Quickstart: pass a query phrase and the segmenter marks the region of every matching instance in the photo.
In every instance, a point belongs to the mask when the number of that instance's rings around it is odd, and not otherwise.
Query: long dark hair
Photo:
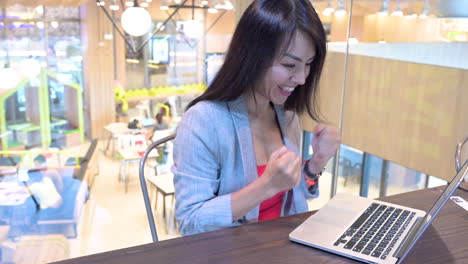
[[[316,122],[320,120],[317,102],[318,90],[318,85],[326,54],[326,34],[320,19],[309,0],[255,0],[246,10],[238,23],[223,64],[208,89],[188,105],[187,109],[199,102],[204,100],[221,101],[230,101],[237,98],[249,90],[253,92],[255,88],[263,78],[269,67],[273,65],[275,59],[286,50],[289,44],[297,30],[303,32],[314,44],[316,55],[304,84],[299,86],[285,102],[284,108],[299,113],[307,112]]]

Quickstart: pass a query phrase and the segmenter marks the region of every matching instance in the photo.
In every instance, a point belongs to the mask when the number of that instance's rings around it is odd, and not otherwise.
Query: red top
[[[285,191],[283,191],[264,201],[260,204],[259,221],[269,220],[281,217],[282,202]],[[262,166],[257,166],[258,177],[261,177],[266,169],[266,165],[260,165]]]

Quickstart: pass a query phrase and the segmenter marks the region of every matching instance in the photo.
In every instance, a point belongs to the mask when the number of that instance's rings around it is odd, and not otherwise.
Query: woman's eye
[[[311,67],[311,64],[313,63],[308,63],[304,65],[307,67]]]
[[[295,65],[293,64],[282,64],[283,66],[287,68],[291,68],[291,69],[295,67]]]

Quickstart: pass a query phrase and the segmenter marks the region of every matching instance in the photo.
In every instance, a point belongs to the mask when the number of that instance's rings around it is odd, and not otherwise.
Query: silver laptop
[[[418,240],[468,174],[468,160],[462,167],[427,213],[423,211],[390,203],[378,201],[348,194],[338,194],[316,213],[310,217],[289,234],[289,239],[293,241],[367,263],[400,263],[408,254]]]

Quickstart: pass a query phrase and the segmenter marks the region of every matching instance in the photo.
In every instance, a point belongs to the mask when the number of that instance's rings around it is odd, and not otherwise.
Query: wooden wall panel
[[[322,114],[322,118],[328,123],[338,127],[340,118],[342,98],[342,90],[344,82],[345,56],[343,53],[329,52],[326,60],[320,82],[319,95],[320,101],[319,106]],[[316,124],[305,113],[301,119],[303,129],[307,131],[313,131]]]
[[[82,37],[84,49],[84,85],[85,83],[84,97],[86,116],[86,134],[92,138],[104,138],[105,134],[102,128],[115,120],[115,110],[114,87],[113,81],[114,79],[114,72],[113,47],[112,40],[104,40],[104,33],[112,33],[112,25],[110,21],[94,2],[81,6],[82,22]]]
[[[467,134],[468,112],[467,104],[463,104],[460,100],[468,100],[464,81],[468,78],[468,71],[392,60],[351,55],[344,113],[343,134],[343,142],[359,149],[395,162],[416,170],[448,180],[455,174],[454,165],[454,152],[457,141]]]
[[[464,70],[355,55],[350,55],[349,60],[347,87],[345,97],[342,142],[348,145],[402,165],[449,181],[455,172],[454,163],[455,144],[468,133],[468,71]],[[327,61],[326,67],[321,85],[321,92],[338,90],[330,79],[330,70],[342,66],[331,62],[343,54],[330,52]],[[321,104],[327,106],[323,109],[333,122],[336,117],[335,110],[327,108],[336,104],[336,97],[323,96]],[[302,119],[305,129],[311,131],[313,124],[304,116]],[[338,104],[336,109],[340,109]]]

